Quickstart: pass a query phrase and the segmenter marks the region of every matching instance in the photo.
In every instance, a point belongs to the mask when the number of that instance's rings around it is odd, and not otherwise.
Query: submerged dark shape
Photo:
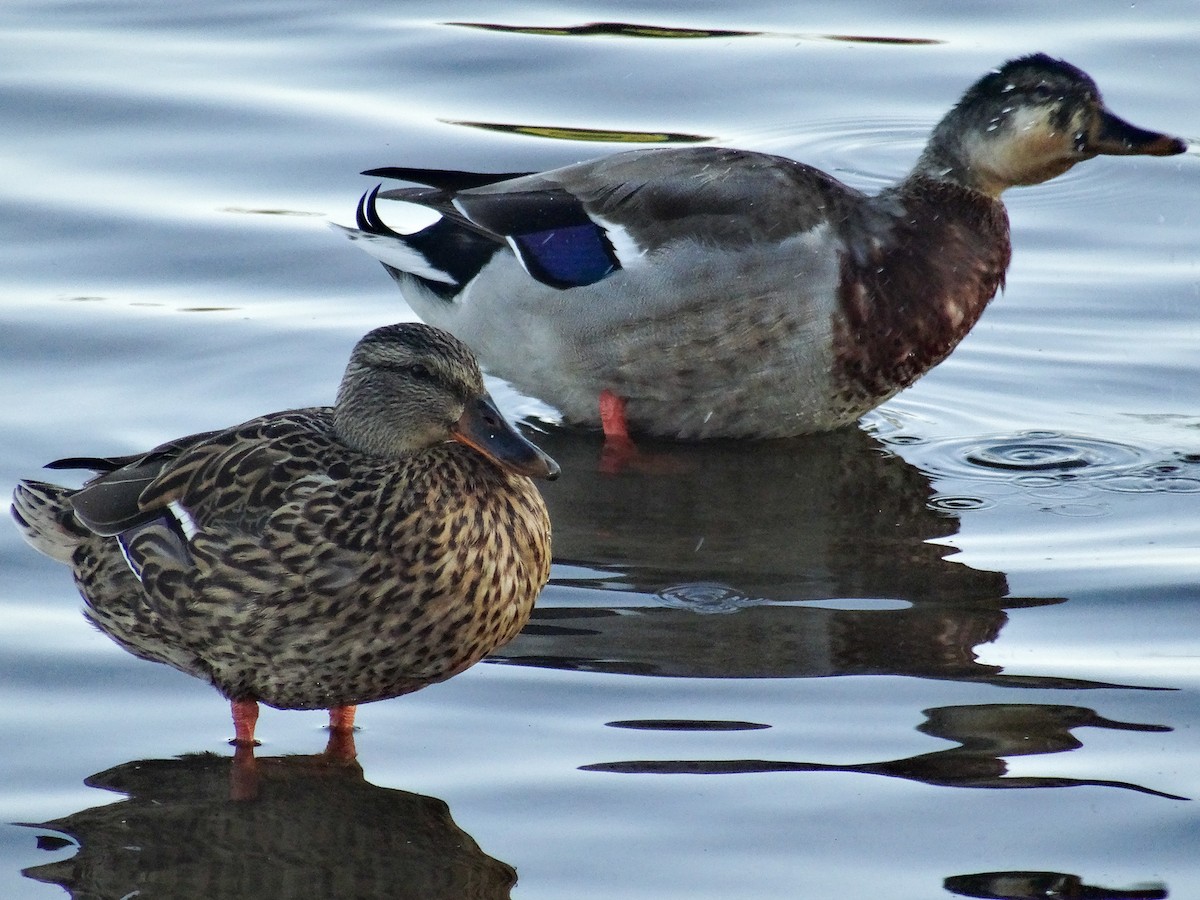
[[[1108,111],[1092,78],[1071,64],[1038,53],[1010,61],[977,81],[935,127],[911,173],[876,196],[867,196],[819,170],[779,156],[712,146],[634,150],[537,174],[463,177],[462,173],[410,168],[368,170],[428,186],[367,193],[348,236],[381,261],[418,315],[455,333],[473,347],[489,370],[560,409],[568,421],[603,426],[606,433],[683,439],[784,437],[847,426],[940,363],[968,333],[1003,283],[1010,258],[1009,223],[1000,195],[1010,187],[1044,182],[1097,155],[1172,155],[1185,152],[1185,141],[1131,125]],[[443,218],[413,235],[398,234],[379,215],[376,199],[399,200],[430,208]]]
[[[228,429],[174,440],[137,457],[70,459],[52,465],[87,467],[100,473],[78,491],[32,480],[18,485],[12,511],[27,541],[42,552],[71,566],[92,623],[131,653],[207,680],[232,701],[237,742],[251,746],[258,702],[289,709],[330,709],[332,728],[349,733],[356,704],[402,695],[460,673],[519,632],[549,574],[550,528],[544,503],[529,477],[554,478],[558,465],[506,422],[485,390],[479,369],[466,345],[444,332],[418,323],[377,328],[357,343],[334,405],[268,414]]]

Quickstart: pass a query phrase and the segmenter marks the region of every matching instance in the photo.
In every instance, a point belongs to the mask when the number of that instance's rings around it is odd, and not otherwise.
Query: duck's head
[[[485,388],[478,364],[467,346],[446,332],[419,323],[404,323],[375,329],[362,338],[355,347],[339,389],[334,410],[334,424],[341,439],[356,450],[378,456],[408,456],[449,441],[463,442],[501,467],[520,475],[553,479],[560,467],[505,420]]]
[[[921,174],[970,187],[995,197],[1008,187],[1040,183],[1065,172],[1077,163],[1101,155],[1174,155],[1187,151],[1185,140],[1136,127],[1107,111],[1095,82],[1081,69],[1039,53],[1010,61],[977,81],[936,127],[915,170]]]

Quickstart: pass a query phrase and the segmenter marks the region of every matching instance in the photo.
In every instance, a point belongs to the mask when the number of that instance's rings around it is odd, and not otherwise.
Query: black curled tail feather
[[[389,227],[379,213],[376,205],[380,190],[378,186],[360,198],[356,214],[356,224],[363,233],[399,241],[420,258],[428,268],[444,274],[450,281],[424,277],[420,271],[411,271],[383,262],[386,269],[395,279],[412,278],[418,280],[429,292],[446,301],[453,300],[504,246],[503,240],[484,234],[445,214],[430,226],[411,234],[402,234]]]

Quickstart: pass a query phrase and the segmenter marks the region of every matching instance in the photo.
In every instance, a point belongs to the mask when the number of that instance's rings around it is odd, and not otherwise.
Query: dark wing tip
[[[102,474],[114,471],[131,462],[135,461],[138,456],[105,458],[99,457],[71,457],[55,460],[45,464],[44,468],[54,470],[86,470]]]
[[[451,193],[510,180],[532,174],[526,172],[504,173],[482,173],[457,170],[428,169],[411,167],[387,166],[365,170],[361,174],[372,177],[387,178],[423,185]]]

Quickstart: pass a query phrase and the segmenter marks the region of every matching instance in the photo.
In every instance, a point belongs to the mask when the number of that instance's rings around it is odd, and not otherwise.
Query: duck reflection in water
[[[492,657],[505,663],[574,670],[689,678],[788,678],[883,674],[1042,689],[1102,689],[1129,686],[1051,675],[1014,673],[978,660],[974,647],[1000,639],[1011,611],[1064,602],[1061,598],[1011,598],[1004,574],[958,563],[946,541],[958,532],[959,518],[936,504],[930,479],[864,431],[851,431],[755,445],[715,444],[658,448],[679,464],[673,473],[652,475],[630,471],[614,478],[596,473],[597,441],[553,430],[539,441],[572,471],[572,478],[543,489],[555,526],[558,569],[523,633]],[[1089,708],[1051,704],[992,704],[931,709],[919,731],[957,742],[957,747],[907,759],[849,766],[774,760],[661,760],[602,763],[588,769],[624,772],[854,771],[959,787],[1050,787],[1092,783],[1169,796],[1121,781],[1007,777],[1006,756],[1061,752],[1081,746],[1071,730],[1083,726],[1151,733],[1169,730],[1159,725],[1129,725],[1104,718]]]
[[[1078,875],[1046,871],[1001,871],[952,876],[945,879],[944,888],[957,895],[985,900],[1165,900],[1170,895],[1162,884],[1151,884],[1126,889],[1110,888],[1087,884]]]
[[[69,858],[23,870],[27,878],[63,887],[74,898],[159,897],[379,897],[439,900],[497,900],[509,897],[517,875],[510,865],[487,855],[453,820],[446,804],[438,799],[369,784],[357,762],[331,766],[320,756],[259,757],[260,789],[253,803],[229,802],[228,791],[232,767],[230,758],[200,753],[175,759],[132,761],[89,777],[87,785],[127,795],[126,799],[28,827],[56,833],[39,835],[38,844],[47,851],[78,844],[77,853]]]
[[[1005,758],[1066,752],[1083,746],[1072,730],[1082,727],[1153,733],[1171,731],[1169,727],[1109,720],[1086,707],[1030,704],[985,704],[936,708],[924,711],[928,720],[916,729],[922,733],[956,742],[957,747],[893,761],[842,765],[795,761],[752,759],[691,760],[635,760],[592,764],[581,767],[588,771],[634,774],[735,774],[777,772],[829,772],[875,774],[946,787],[1007,789],[1089,786],[1118,788],[1173,800],[1189,799],[1127,782],[1115,780],[1033,776],[1008,777]],[[623,727],[639,727],[637,723],[611,723]]]
[[[542,489],[555,526],[556,573],[523,633],[492,657],[509,663],[564,669],[688,677],[801,677],[877,673],[1043,687],[1080,685],[1077,681],[1010,674],[978,660],[973,647],[998,639],[1012,609],[1059,603],[1059,598],[1010,598],[1004,573],[976,569],[953,560],[954,550],[943,543],[958,532],[958,516],[930,505],[935,492],[926,476],[867,433],[855,430],[759,444],[645,445],[678,464],[672,473],[650,474],[628,471],[614,478],[596,472],[597,440],[554,429],[538,439],[573,475]]]

